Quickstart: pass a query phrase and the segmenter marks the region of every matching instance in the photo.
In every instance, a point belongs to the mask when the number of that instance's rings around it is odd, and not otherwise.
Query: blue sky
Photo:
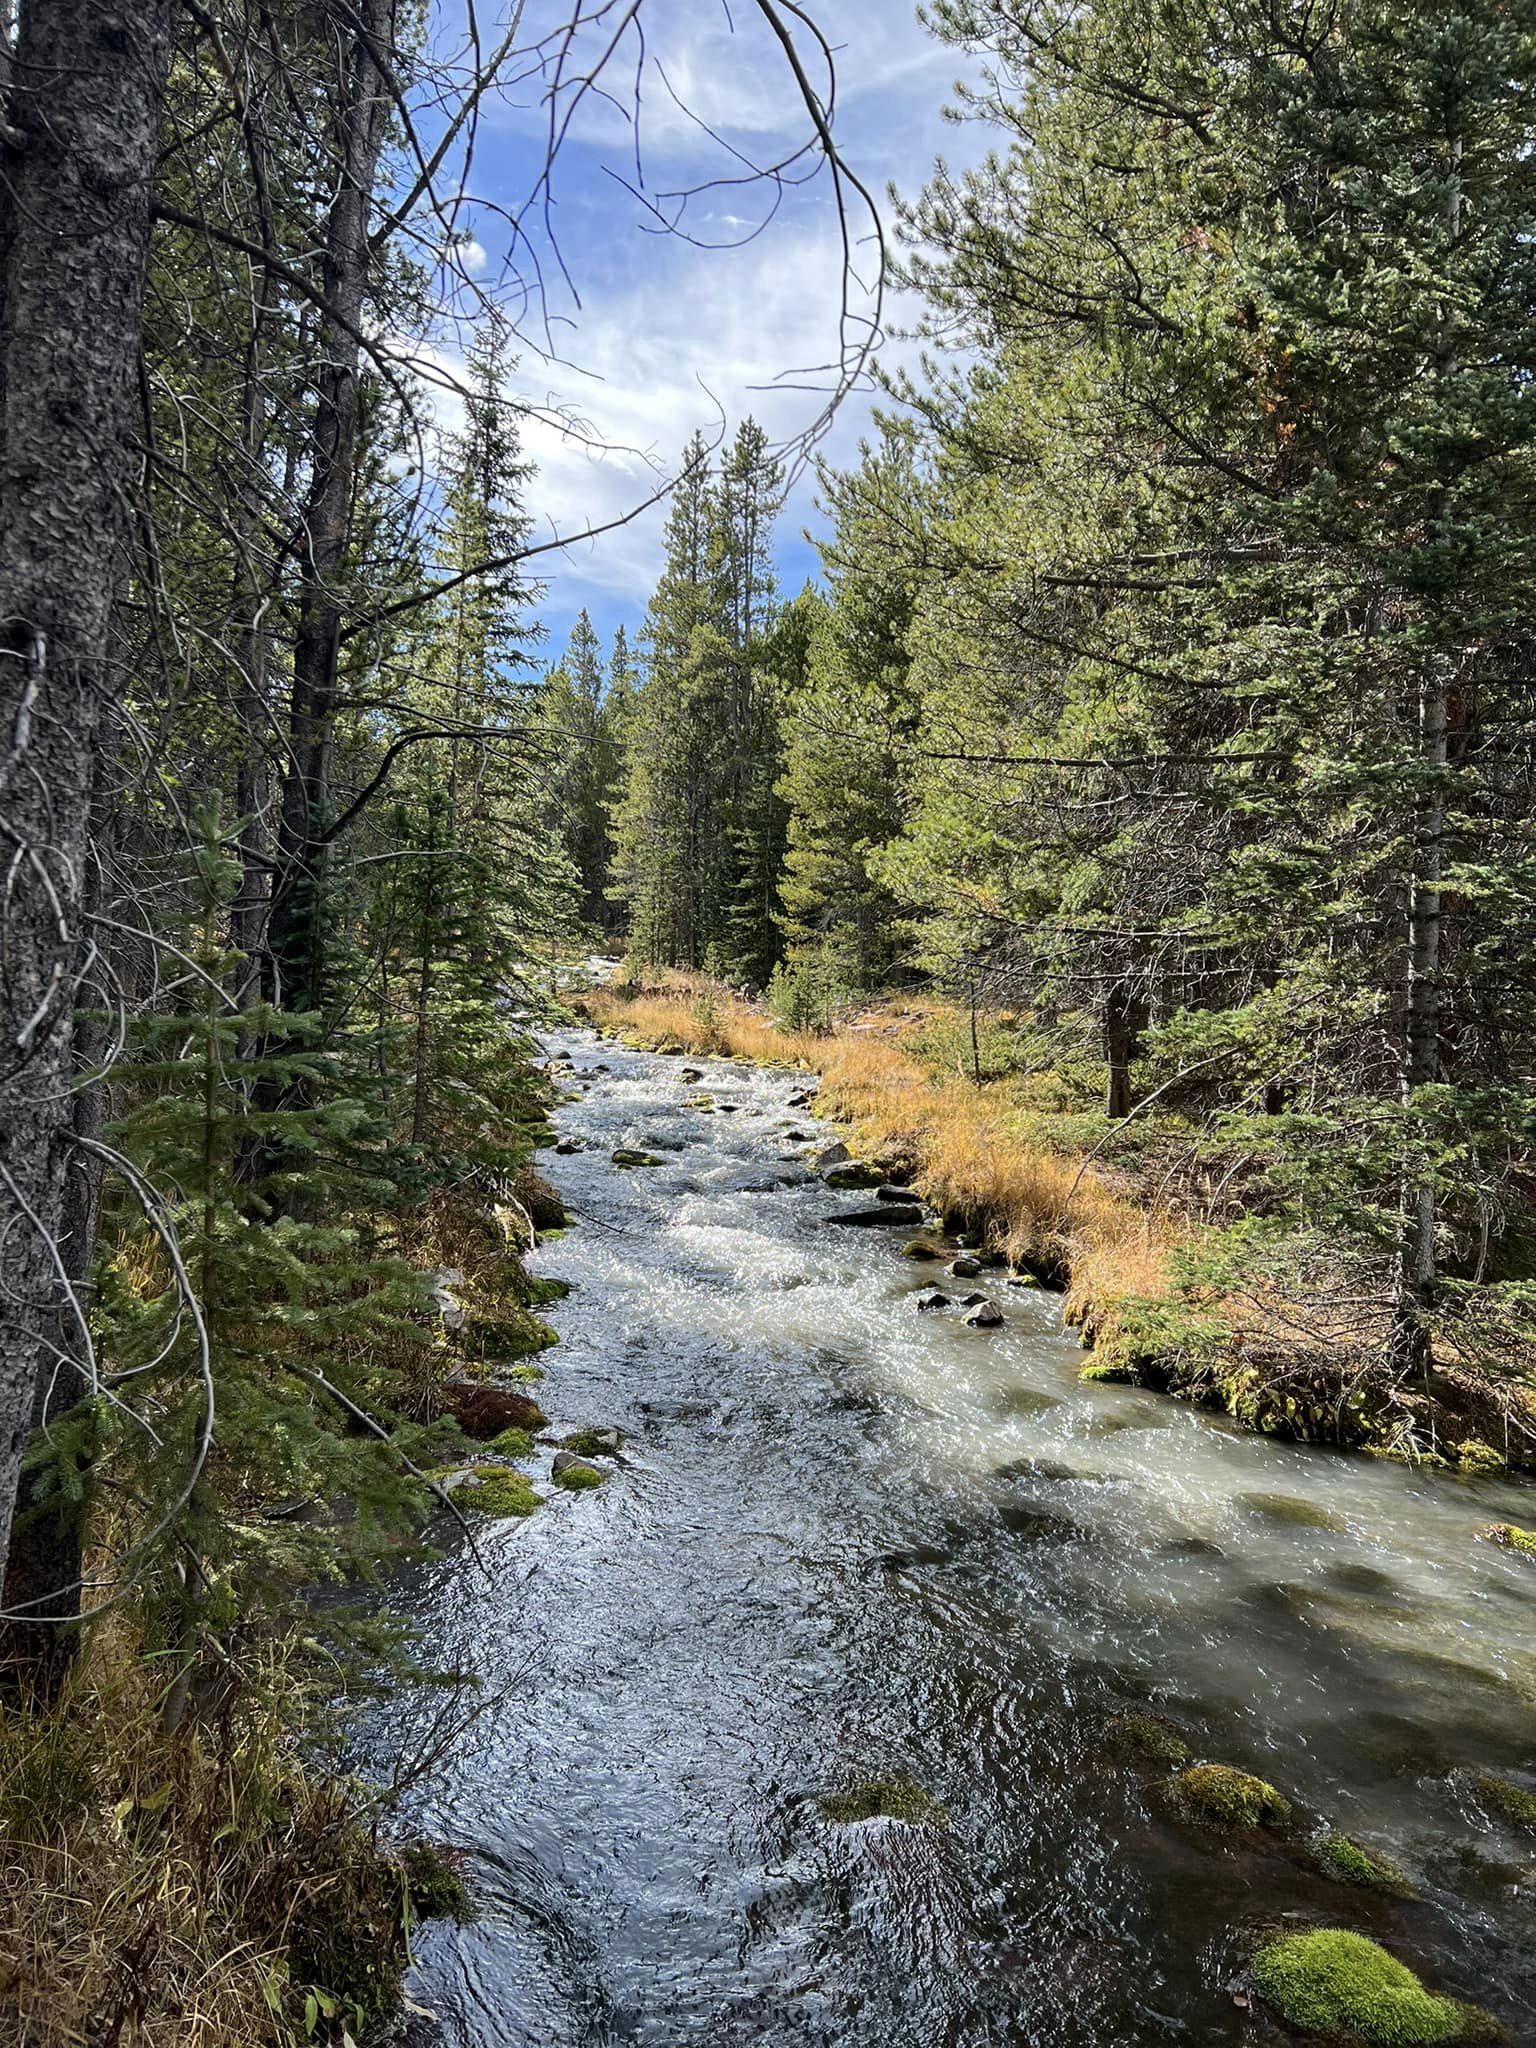
[[[558,156],[548,206],[558,261],[540,209],[522,215],[529,238],[508,263],[509,226],[499,210],[517,212],[537,177],[550,115],[551,64],[512,79],[483,116],[468,189],[486,202],[458,218],[475,239],[467,260],[482,288],[504,297],[535,255],[549,284],[542,311],[523,319],[522,386],[539,413],[526,428],[527,451],[539,468],[528,497],[543,539],[616,518],[654,491],[693,429],[730,432],[748,411],[786,442],[809,427],[826,400],[793,376],[836,356],[841,268],[836,210],[827,173],[786,191],[764,232],[734,248],[704,247],[658,232],[636,185],[633,85],[639,49],[633,29],[600,80],[612,95],[583,94]],[[639,144],[645,194],[660,206],[663,193],[745,173],[738,157],[762,165],[799,146],[810,129],[783,57],[750,0],[646,0]],[[941,118],[964,57],[922,29],[906,0],[812,0],[811,12],[837,50],[837,137],[845,157],[885,210],[887,183],[915,192],[939,153],[956,163],[976,156],[982,138]],[[558,654],[573,616],[586,605],[606,642],[618,622],[637,626],[659,565],[664,508],[654,508],[618,532],[544,558],[549,653]],[[687,205],[686,225],[700,243],[740,243],[769,208],[767,188],[746,182],[701,193]],[[780,582],[790,592],[815,570],[815,553],[799,534],[815,518],[809,476],[793,493],[780,524]],[[584,75],[618,18],[598,0],[582,0],[590,19],[567,55],[566,80]],[[525,50],[570,19],[573,0],[528,0],[518,34]],[[823,447],[835,459],[850,456],[868,420],[869,398],[846,400]],[[871,281],[876,263],[865,216],[854,265]]]

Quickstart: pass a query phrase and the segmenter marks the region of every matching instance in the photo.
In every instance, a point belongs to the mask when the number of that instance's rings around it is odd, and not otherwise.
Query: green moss
[[[881,1817],[913,1825],[946,1826],[949,1817],[943,1805],[915,1781],[900,1774],[862,1782],[840,1793],[822,1795],[817,1803],[825,1819],[841,1825],[856,1824]]]
[[[563,1440],[563,1448],[580,1458],[612,1454],[613,1448],[612,1437],[618,1432],[610,1432],[593,1429],[578,1430]]]
[[[1487,1770],[1473,1772],[1473,1783],[1484,1803],[1513,1825],[1536,1831],[1536,1795],[1511,1781]]]
[[[1496,1523],[1488,1526],[1480,1532],[1483,1539],[1526,1557],[1536,1558],[1536,1532],[1529,1531],[1512,1524]]]
[[[1401,1897],[1411,1897],[1414,1889],[1406,1876],[1390,1859],[1368,1850],[1351,1838],[1337,1832],[1327,1832],[1312,1844],[1312,1853],[1318,1868],[1326,1875],[1340,1882],[1377,1890]]]
[[[938,1260],[944,1256],[943,1247],[929,1239],[918,1238],[909,1241],[903,1246],[902,1255],[907,1258],[915,1260]]]
[[[1318,2034],[1349,2037],[1385,2048],[1420,2048],[1468,2039],[1482,2018],[1454,2000],[1428,1992],[1412,1971],[1364,1935],[1341,1929],[1320,1929],[1276,1939],[1258,1952],[1252,1968],[1262,1998],[1290,2025]]]
[[[549,1305],[567,1298],[571,1291],[571,1282],[556,1278],[531,1277],[527,1284],[528,1305],[535,1307]]]
[[[567,1464],[553,1473],[554,1484],[566,1490],[590,1490],[602,1484],[607,1475],[596,1467],[583,1463]]]
[[[1138,1383],[1138,1370],[1133,1361],[1108,1357],[1095,1359],[1079,1368],[1078,1378],[1084,1382],[1097,1383],[1134,1384]]]
[[[1266,1822],[1284,1822],[1291,1816],[1291,1804],[1274,1786],[1254,1775],[1223,1765],[1203,1762],[1179,1773],[1170,1786],[1176,1805],[1191,1818],[1210,1826],[1248,1831]]]
[[[528,1477],[511,1466],[479,1467],[480,1484],[460,1489],[458,1498],[477,1512],[499,1517],[523,1517],[531,1514],[540,1506],[540,1499]]]
[[[1119,1745],[1151,1760],[1171,1766],[1178,1766],[1187,1762],[1190,1754],[1188,1743],[1171,1721],[1149,1710],[1135,1710],[1119,1715],[1111,1725],[1111,1735]]]
[[[418,1920],[441,1918],[465,1925],[477,1917],[475,1902],[464,1872],[462,1854],[439,1844],[422,1841],[408,1845],[402,1859],[412,1915]]]
[[[621,1148],[612,1152],[611,1159],[613,1166],[623,1169],[654,1167],[662,1163],[657,1156],[644,1151]]]
[[[1507,1462],[1503,1455],[1487,1443],[1477,1439],[1466,1439],[1456,1446],[1458,1469],[1472,1473],[1491,1473],[1503,1471]]]
[[[504,1362],[535,1354],[558,1343],[558,1333],[532,1314],[517,1313],[500,1319],[476,1318],[467,1323],[462,1336],[463,1355],[474,1361]]]
[[[1235,1495],[1235,1504],[1272,1521],[1298,1527],[1340,1531],[1346,1526],[1339,1517],[1316,1503],[1301,1498],[1273,1492],[1251,1491]]]
[[[531,1454],[533,1440],[530,1432],[523,1428],[509,1427],[487,1442],[485,1448],[502,1458],[510,1460],[525,1458]]]
[[[535,1364],[524,1363],[515,1365],[504,1371],[501,1376],[504,1380],[521,1384],[532,1384],[546,1378],[545,1368]]]

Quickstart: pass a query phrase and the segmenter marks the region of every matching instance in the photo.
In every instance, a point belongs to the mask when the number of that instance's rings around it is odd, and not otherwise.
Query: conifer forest
[[[1536,2041],[1536,0],[925,0],[91,0],[0,1],[0,2048],[1256,2048]]]

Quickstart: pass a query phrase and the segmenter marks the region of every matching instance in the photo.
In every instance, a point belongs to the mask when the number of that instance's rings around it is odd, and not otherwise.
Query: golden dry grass
[[[1013,1108],[1005,1086],[975,1086],[928,1069],[898,1042],[911,1010],[871,1009],[826,1037],[781,1032],[763,1012],[696,977],[669,976],[657,986],[637,991],[597,989],[582,998],[582,1009],[599,1026],[645,1046],[803,1066],[821,1074],[818,1112],[851,1125],[853,1150],[875,1157],[899,1158],[914,1172],[916,1188],[942,1215],[985,1236],[1015,1263],[1070,1275],[1069,1315],[1104,1329],[1120,1300],[1163,1296],[1169,1289],[1168,1263],[1179,1234],[1174,1218],[1148,1209],[1068,1150],[1057,1151],[1021,1138],[1010,1126]]]

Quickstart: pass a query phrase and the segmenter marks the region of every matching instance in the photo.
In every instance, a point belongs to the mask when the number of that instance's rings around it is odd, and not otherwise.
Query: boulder
[[[863,1190],[880,1187],[881,1176],[878,1170],[864,1162],[850,1161],[823,1171],[823,1177],[828,1187],[842,1191]]]
[[[620,1148],[611,1153],[611,1161],[614,1166],[626,1169],[656,1166],[662,1162],[654,1155],[643,1151],[627,1148]]]
[[[559,1140],[553,1148],[558,1155],[567,1156],[579,1153],[583,1148],[581,1141],[567,1137]]]
[[[963,1255],[954,1259],[947,1267],[948,1274],[956,1278],[973,1278],[979,1276],[982,1269],[979,1261],[972,1257]]]
[[[964,1318],[966,1325],[975,1328],[991,1328],[999,1326],[1005,1321],[1000,1310],[991,1301],[983,1301],[968,1311]]]
[[[687,1084],[696,1084],[704,1078],[704,1071],[695,1066],[686,1066],[680,1070],[680,1079]]]
[[[967,1308],[972,1308],[990,1299],[983,1291],[971,1291],[960,1297],[960,1306]]]
[[[455,1380],[446,1383],[442,1390],[444,1409],[454,1417],[464,1434],[477,1441],[489,1441],[510,1427],[531,1431],[543,1428],[548,1418],[535,1400],[519,1390],[469,1381]]]
[[[860,1226],[890,1226],[911,1227],[922,1224],[923,1211],[917,1206],[903,1208],[886,1203],[873,1208],[852,1210],[824,1217],[823,1222],[829,1225]]]
[[[930,1239],[918,1238],[909,1241],[902,1249],[905,1258],[922,1261],[936,1261],[942,1257],[942,1247]]]
[[[879,1185],[875,1191],[877,1200],[883,1202],[910,1204],[913,1198],[908,1188],[897,1184],[885,1182]]]
[[[825,1172],[828,1168],[848,1163],[852,1156],[846,1144],[837,1142],[823,1149],[816,1157],[815,1165],[818,1172]]]
[[[917,1296],[917,1307],[921,1312],[942,1309],[951,1305],[951,1298],[938,1289]]]

